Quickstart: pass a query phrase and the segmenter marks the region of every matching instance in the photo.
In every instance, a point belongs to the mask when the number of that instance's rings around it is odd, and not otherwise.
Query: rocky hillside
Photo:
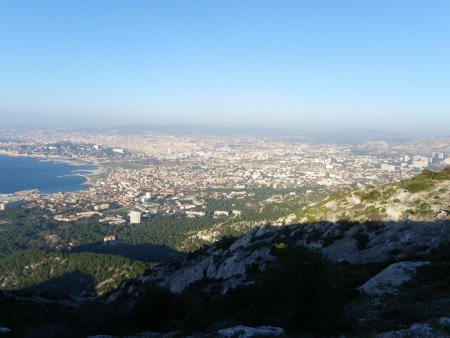
[[[340,263],[359,264],[406,260],[426,257],[439,247],[450,240],[450,220],[441,220],[433,222],[376,222],[358,223],[342,222],[338,223],[322,222],[306,225],[274,226],[266,226],[252,229],[245,235],[237,239],[226,238],[179,261],[168,263],[152,269],[131,283],[125,283],[119,291],[111,295],[110,301],[118,298],[123,292],[133,296],[141,284],[155,282],[160,286],[169,288],[172,292],[179,293],[195,282],[207,279],[217,288],[219,284],[223,293],[236,286],[253,282],[254,271],[263,271],[275,261],[270,249],[279,246],[304,246],[320,250],[331,262]]]
[[[139,282],[154,281],[160,285],[169,287],[173,292],[180,292],[193,282],[204,279],[221,281],[224,291],[231,287],[246,281],[246,271],[251,267],[263,270],[273,259],[270,254],[270,248],[279,243],[297,246],[304,245],[308,247],[320,249],[332,262],[348,262],[353,264],[394,260],[401,260],[413,253],[416,257],[424,256],[450,238],[450,168],[438,172],[426,171],[414,178],[372,189],[331,195],[323,201],[309,206],[300,212],[298,216],[304,223],[285,226],[261,226],[253,228],[240,238],[227,237],[179,261],[161,265],[138,279]]]
[[[395,142],[375,141],[369,142],[355,146],[354,150],[358,153],[384,155],[382,154],[396,155],[400,156],[406,154],[429,154],[435,151],[446,153],[450,153],[450,137],[444,137],[426,138],[409,140],[402,142]]]
[[[199,290],[208,297],[227,297],[239,290],[258,289],[268,272],[270,277],[280,266],[280,252],[292,250],[294,256],[289,258],[290,263],[300,259],[296,264],[313,266],[318,263],[310,262],[295,250],[305,248],[314,250],[324,256],[339,274],[326,277],[334,281],[343,280],[345,304],[346,319],[352,322],[345,330],[382,337],[433,336],[446,336],[450,304],[450,220],[448,211],[450,207],[449,183],[450,169],[439,172],[425,171],[416,178],[362,192],[352,192],[334,195],[302,212],[301,217],[330,218],[334,221],[320,221],[282,226],[262,226],[254,228],[239,238],[227,237],[187,256],[180,260],[161,265],[148,271],[137,279],[122,284],[120,288],[109,296],[107,301],[111,304],[120,304],[124,301],[132,307],[148,294],[149,286],[166,289],[183,299]],[[249,323],[275,325],[281,323],[275,320],[265,323]],[[334,322],[335,329],[340,326]],[[421,298],[419,303],[414,299]],[[238,322],[232,324],[247,324]]]
[[[363,223],[341,222],[337,223],[321,222],[307,225],[265,226],[253,229],[240,238],[226,238],[181,260],[152,269],[133,281],[125,283],[107,299],[110,304],[120,304],[124,301],[132,307],[148,297],[148,288],[155,285],[179,295],[173,297],[184,299],[200,292],[205,297],[214,299],[218,302],[228,298],[239,290],[249,290],[260,285],[268,272],[271,277],[280,266],[279,255],[285,250],[294,250],[289,261],[308,266],[317,266],[294,251],[305,247],[320,251],[339,273],[325,278],[333,283],[325,288],[333,287],[339,280],[343,280],[345,300],[345,318],[353,323],[346,330],[383,337],[408,337],[417,330],[420,337],[446,336],[445,332],[450,326],[442,324],[450,315],[448,311],[450,303],[450,219],[425,222],[407,221],[398,222],[369,222]],[[277,320],[253,324],[281,325],[286,330]],[[321,285],[315,272],[309,272],[317,285]],[[269,294],[257,296],[271,300],[270,291],[266,290]],[[240,322],[230,322],[234,324],[247,324]],[[282,275],[287,273],[284,269]]]
[[[66,318],[76,318],[75,328],[84,334],[85,327],[90,327],[88,334],[109,334],[113,336],[186,337],[245,337],[271,335],[294,337],[302,336],[337,337],[448,337],[450,329],[450,220],[448,213],[450,199],[448,189],[450,169],[439,172],[426,171],[416,178],[362,192],[357,191],[335,195],[302,211],[304,217],[312,215],[314,210],[329,210],[322,216],[340,215],[338,205],[342,206],[342,212],[348,212],[346,220],[342,217],[326,220],[286,225],[263,225],[252,228],[245,235],[238,237],[229,236],[186,255],[147,270],[136,278],[122,283],[119,288],[75,313],[69,311],[60,322],[73,323]],[[403,212],[394,220],[386,214],[391,204]],[[13,327],[21,308],[3,324],[8,328]],[[0,311],[10,306],[10,298],[0,298]],[[362,217],[353,217],[358,210],[368,211]],[[366,217],[372,214],[372,209],[377,209],[380,217]],[[322,219],[321,213],[314,212],[315,217]],[[38,324],[47,323],[43,318]]]
[[[352,191],[344,193],[336,193],[329,196],[325,200],[305,207],[295,215],[294,222],[305,223],[311,223],[323,220],[335,222],[341,220],[363,221],[412,220],[420,221],[438,219],[450,219],[450,167],[439,172],[425,171],[416,177],[399,182],[378,187],[369,188],[363,191]]]

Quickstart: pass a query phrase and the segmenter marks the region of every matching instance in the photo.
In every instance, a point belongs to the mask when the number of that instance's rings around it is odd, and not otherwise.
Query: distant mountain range
[[[306,142],[327,144],[350,145],[358,145],[370,142],[377,142],[382,141],[392,143],[412,142],[422,139],[433,139],[432,135],[415,135],[417,134],[374,129],[359,129],[315,131],[303,129],[267,127],[257,126],[220,126],[198,125],[180,125],[176,124],[158,125],[150,125],[132,124],[123,126],[76,128],[48,128],[50,133],[52,130],[69,132],[73,131],[77,132],[117,134],[125,135],[130,134],[142,134],[151,133],[172,135],[201,136],[249,136],[271,138],[285,140],[293,142]],[[36,128],[20,127],[15,130],[37,129],[41,130],[47,128]],[[433,137],[447,139],[450,135],[435,136]]]
[[[163,133],[179,135],[201,135],[224,136],[252,136],[287,139],[292,141],[305,142],[343,144],[359,144],[374,141],[401,142],[408,139],[400,133],[380,130],[362,129],[358,129],[337,131],[315,132],[304,130],[281,128],[274,128],[254,126],[230,126],[224,127],[202,126],[166,125],[155,126],[135,125],[126,126],[115,128],[119,133],[129,134],[127,133],[143,133],[148,132]]]

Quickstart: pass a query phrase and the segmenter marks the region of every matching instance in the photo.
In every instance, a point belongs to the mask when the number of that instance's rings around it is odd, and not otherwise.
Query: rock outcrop
[[[404,283],[412,279],[415,274],[418,267],[430,264],[429,262],[400,262],[391,265],[368,281],[360,287],[358,289],[362,292],[372,296],[380,296],[388,294],[393,294],[397,293],[400,286]]]
[[[217,333],[218,337],[225,337],[229,338],[234,337],[240,337],[244,338],[257,337],[267,336],[272,337],[284,336],[285,332],[283,328],[269,326],[251,327],[240,325],[238,326],[232,327],[225,329],[219,330]]]
[[[424,257],[444,242],[450,239],[450,220],[440,220],[433,222],[385,222],[356,224],[323,222],[307,225],[294,225],[278,227],[268,226],[253,229],[227,246],[218,242],[197,253],[195,257],[187,257],[182,260],[163,264],[136,279],[132,284],[123,284],[117,292],[111,295],[109,301],[113,301],[121,294],[136,294],[140,284],[153,282],[161,286],[169,288],[173,293],[179,293],[193,283],[202,280],[209,280],[217,285],[221,286],[224,293],[230,288],[240,285],[253,282],[252,275],[249,271],[263,271],[274,262],[274,257],[270,253],[270,248],[279,243],[292,246],[305,246],[320,250],[333,262],[347,262],[351,264],[381,262],[392,259],[399,261],[406,260],[412,254],[416,257]],[[390,268],[385,274],[393,273],[395,269],[403,271],[406,279],[408,267],[419,263],[405,263]]]
[[[420,323],[411,325],[409,328],[399,330],[383,332],[376,335],[375,338],[418,338],[439,337],[450,337],[443,333],[439,333],[434,330],[429,324]]]

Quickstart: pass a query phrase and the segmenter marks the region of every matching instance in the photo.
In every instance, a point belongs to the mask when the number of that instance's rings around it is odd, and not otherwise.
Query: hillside
[[[40,250],[25,250],[0,259],[0,290],[10,291],[15,290],[20,290],[35,294],[56,297],[100,296],[117,288],[121,281],[134,278],[150,266],[118,256],[91,253],[67,254],[59,252],[48,252]]]
[[[442,325],[436,325],[440,319],[449,316],[450,286],[450,220],[440,220],[432,222],[393,222],[339,223],[321,222],[308,225],[268,226],[256,228],[239,238],[227,238],[194,253],[182,260],[164,264],[150,270],[135,280],[123,283],[119,290],[107,297],[111,306],[130,306],[133,312],[148,316],[157,309],[163,311],[154,301],[163,297],[170,307],[187,300],[189,305],[180,313],[166,312],[161,320],[173,329],[181,329],[193,320],[198,322],[196,330],[208,330],[219,325],[279,325],[293,336],[304,330],[314,335],[344,332],[384,337],[385,331],[395,331],[417,325],[431,333],[424,337],[445,336]],[[161,323],[151,324],[140,317],[140,329],[162,330]],[[324,313],[315,305],[331,302]],[[291,318],[309,318],[307,323]],[[319,324],[327,317],[327,323],[321,329]],[[181,315],[181,326],[173,321]],[[403,337],[412,336],[408,329]],[[280,317],[274,316],[274,312],[284,314]],[[150,309],[143,304],[154,304]],[[336,315],[335,310],[346,316]]]
[[[195,282],[205,279],[212,281],[224,292],[235,286],[251,282],[253,275],[250,271],[263,271],[275,261],[270,249],[279,245],[283,247],[306,247],[320,250],[332,263],[365,264],[398,261],[427,257],[450,240],[450,220],[440,220],[433,222],[370,222],[362,223],[342,222],[338,223],[322,222],[307,225],[273,226],[266,226],[254,228],[241,237],[237,238],[227,237],[178,261],[160,265],[135,280],[131,294],[135,293],[136,285],[154,282],[161,286],[169,288],[172,292],[179,293]],[[112,300],[119,296],[116,292],[109,298]],[[124,285],[119,293],[126,290]]]
[[[331,202],[349,212],[349,199],[357,195],[363,209],[389,207],[392,202],[414,210],[395,220],[380,217],[376,219],[361,216],[360,220],[321,221],[286,225],[257,225],[238,237],[228,236],[197,250],[150,268],[135,278],[129,274],[118,288],[99,298],[84,299],[74,304],[72,299],[67,299],[68,305],[56,299],[17,298],[18,293],[0,295],[0,312],[6,314],[0,324],[21,332],[38,331],[43,337],[57,329],[59,336],[82,336],[103,334],[132,337],[232,337],[242,331],[242,337],[267,334],[291,337],[330,337],[334,336],[391,338],[396,337],[449,337],[450,327],[450,221],[447,213],[449,200],[448,187],[450,170],[446,169],[440,172],[425,171],[416,178],[364,191],[356,191],[335,195],[302,211],[307,215]],[[99,275],[82,264],[69,264],[73,272],[84,271],[92,275]],[[70,257],[83,261],[81,256],[56,257],[57,253],[41,261],[42,265]],[[107,263],[116,267],[111,273],[125,267],[127,262]],[[33,318],[37,305],[43,315]],[[331,207],[325,216],[336,215]],[[421,207],[421,203],[429,203],[428,209]],[[8,308],[14,308],[14,315],[7,312]],[[109,279],[106,275],[96,283]],[[53,270],[59,264],[50,263]],[[420,201],[418,208],[412,209]]]
[[[153,268],[135,280],[122,284],[121,288],[109,296],[108,303],[113,304],[129,303],[138,305],[149,296],[148,290],[168,290],[174,294],[174,303],[179,298],[194,297],[199,302],[197,306],[211,306],[197,298],[202,294],[201,299],[211,297],[228,305],[230,294],[257,294],[263,307],[273,298],[272,293],[282,298],[278,291],[267,289],[265,295],[258,294],[259,288],[279,273],[289,279],[285,274],[301,269],[302,264],[317,264],[309,254],[301,253],[306,248],[321,255],[334,268],[326,273],[333,283],[328,285],[319,279],[323,271],[307,272],[314,275],[312,283],[321,285],[319,292],[341,299],[342,303],[332,305],[347,313],[345,319],[328,313],[334,332],[345,330],[385,337],[400,335],[446,336],[443,332],[443,326],[437,323],[450,315],[447,310],[450,303],[449,269],[450,251],[450,220],[447,213],[443,217],[442,212],[447,210],[449,201],[448,188],[450,172],[448,168],[440,172],[426,171],[412,179],[362,192],[352,192],[334,195],[312,207],[323,206],[331,201],[347,210],[348,199],[356,195],[364,208],[388,206],[401,197],[400,204],[413,210],[394,220],[383,218],[360,217],[361,223],[355,220],[325,221],[284,226],[262,226],[251,229],[245,235],[238,238],[228,237],[193,253],[183,259]],[[293,324],[276,319],[263,312],[261,321],[233,316],[229,324],[240,324],[259,325],[264,324],[279,325],[291,332],[305,328],[317,333],[319,329],[304,323],[288,327]],[[285,262],[279,258],[289,256],[288,261],[295,265],[286,270],[278,271]],[[295,294],[294,289],[299,285],[285,285],[285,292]],[[339,294],[330,294],[328,288],[335,288],[339,284]],[[297,301],[301,303],[307,302],[304,294]],[[421,305],[417,304],[414,297],[421,297]],[[430,203],[425,213],[422,203]],[[286,310],[285,316],[292,314],[295,310]],[[257,300],[250,298],[248,307]],[[287,299],[280,302],[289,307]],[[310,310],[320,312],[310,304]],[[218,319],[213,316],[208,325]]]
[[[294,222],[305,223],[311,223],[323,220],[334,222],[341,220],[348,221],[385,221],[390,220],[394,221],[407,220],[423,221],[437,219],[450,219],[450,167],[439,172],[425,171],[416,177],[399,182],[378,187],[374,187],[361,191],[352,191],[344,193],[336,193],[329,196],[323,201],[306,206],[299,212],[295,214]]]

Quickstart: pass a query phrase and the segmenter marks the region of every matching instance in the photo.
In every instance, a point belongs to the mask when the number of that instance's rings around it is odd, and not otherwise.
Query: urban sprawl
[[[450,164],[449,154],[441,150],[448,150],[448,143],[436,150],[406,147],[391,147],[383,142],[355,146],[314,144],[305,142],[257,137],[197,136],[181,136],[147,133],[124,135],[113,131],[100,133],[46,130],[18,130],[0,130],[0,154],[15,156],[31,156],[82,164],[95,165],[97,169],[87,175],[87,188],[76,192],[44,194],[34,190],[0,195],[0,209],[4,209],[8,203],[21,202],[25,207],[41,209],[44,216],[59,221],[71,221],[94,216],[99,217],[99,222],[115,224],[130,223],[140,223],[142,218],[150,218],[157,215],[183,214],[187,217],[237,217],[240,213],[239,208],[228,210],[208,210],[208,199],[245,199],[254,194],[254,189],[265,188],[291,196],[298,194],[299,189],[307,187],[303,192],[310,193],[317,187],[325,187],[331,191],[396,181],[416,175],[425,168],[441,168]]]

